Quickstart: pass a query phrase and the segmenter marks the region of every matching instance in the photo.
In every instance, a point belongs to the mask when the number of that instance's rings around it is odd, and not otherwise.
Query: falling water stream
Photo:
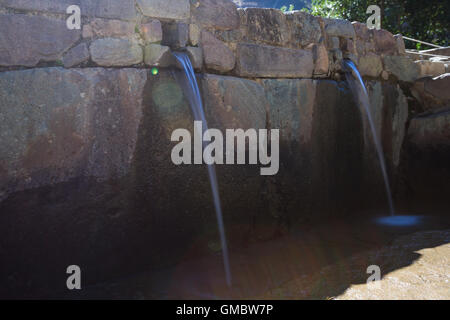
[[[201,131],[202,137],[206,130],[208,130],[201,97],[199,89],[192,64],[187,54],[180,52],[175,52],[174,55],[184,71],[184,77],[181,77],[182,84],[189,102],[195,121],[201,121],[203,133]],[[225,272],[227,285],[231,288],[231,273],[230,269],[227,244],[220,200],[217,178],[214,164],[207,165],[214,203],[220,237]]]
[[[384,180],[386,191],[387,196],[389,204],[390,215],[394,216],[395,214],[392,197],[389,180],[387,172],[385,160],[383,151],[380,140],[377,134],[370,108],[370,104],[369,99],[366,88],[359,72],[357,68],[351,60],[344,60],[345,66],[349,68],[351,72],[346,72],[346,78],[357,102],[361,106],[365,113],[367,117],[380,164],[382,173]]]

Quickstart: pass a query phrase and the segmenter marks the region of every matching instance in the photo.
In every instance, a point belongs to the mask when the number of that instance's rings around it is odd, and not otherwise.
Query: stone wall
[[[448,119],[444,102],[435,107],[435,91],[417,64],[405,54],[402,38],[383,30],[368,30],[363,24],[315,17],[305,13],[253,8],[239,9],[229,0],[63,0],[0,0],[0,193],[0,260],[9,262],[0,267],[0,296],[38,296],[49,290],[65,290],[65,268],[74,261],[83,266],[87,283],[93,283],[140,269],[161,267],[209,250],[217,240],[215,216],[206,169],[202,166],[175,166],[170,159],[172,131],[178,127],[192,130],[193,120],[185,94],[177,81],[180,72],[170,52],[181,50],[188,52],[196,70],[209,126],[223,130],[230,128],[280,129],[280,171],[273,177],[259,176],[259,166],[217,166],[225,222],[232,248],[253,241],[272,238],[300,223],[335,216],[345,217],[373,210],[379,212],[387,208],[381,176],[368,125],[362,116],[342,75],[342,59],[349,58],[357,64],[366,82],[378,131],[381,136],[393,185],[404,184],[402,173],[420,167],[420,161],[410,166],[403,146],[420,140],[421,150],[428,150],[433,137],[447,134]],[[81,6],[81,30],[69,30],[66,26],[66,7],[73,4]],[[430,110],[437,110],[442,117],[422,117]],[[434,121],[441,124],[442,130],[432,130]],[[159,67],[157,76],[149,72],[150,67]]]
[[[204,0],[200,1],[180,0],[122,0],[106,0],[98,1],[84,0],[62,1],[2,0],[0,4],[0,67],[11,68],[62,65],[67,68],[100,66],[105,67],[127,66],[140,67],[153,66],[166,67],[173,63],[170,50],[188,50],[197,70],[251,78],[320,78],[333,76],[341,70],[342,58],[349,58],[358,64],[363,76],[387,79],[392,76],[402,81],[412,81],[424,75],[434,75],[443,64],[439,62],[414,61],[406,55],[402,35],[394,36],[385,30],[370,30],[362,23],[316,17],[306,13],[297,11],[284,13],[276,9],[249,8],[239,9],[229,0]],[[70,30],[65,27],[67,18],[66,9],[72,3],[80,6],[82,17],[82,26],[80,30]]]

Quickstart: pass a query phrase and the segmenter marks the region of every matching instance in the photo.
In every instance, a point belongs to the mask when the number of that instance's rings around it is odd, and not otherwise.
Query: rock
[[[393,74],[398,79],[402,81],[408,82],[412,82],[420,76],[418,67],[412,60],[405,56],[384,56],[383,59],[384,69],[391,74]]]
[[[0,128],[2,128],[0,135],[0,162],[5,171],[0,174],[0,188],[8,192],[57,183],[81,176],[92,176],[105,179],[126,174],[130,167],[137,138],[137,131],[142,113],[141,97],[146,78],[146,71],[136,69],[103,69],[97,68],[81,69],[41,68],[31,70],[4,72],[0,74]]]
[[[434,78],[428,77],[420,79],[415,81],[411,89],[412,95],[418,100],[425,111],[439,110],[445,107],[450,107],[450,90],[447,88],[450,88],[450,73],[448,73]]]
[[[161,45],[155,44],[150,44],[144,47],[144,61],[146,65],[153,66],[167,67],[173,64],[173,57],[169,47]]]
[[[107,19],[102,19],[96,18],[89,24],[90,29],[86,29],[86,34],[90,37],[94,36],[102,38],[117,37],[131,37],[135,32],[135,23],[126,21],[115,20]],[[88,25],[84,25],[83,28],[87,27]]]
[[[307,50],[293,49],[252,44],[239,44],[237,49],[238,63],[237,74],[246,77],[274,77],[311,78],[314,67],[312,51]]]
[[[226,72],[231,71],[234,67],[236,62],[235,57],[233,53],[224,43],[217,39],[210,33],[206,31],[202,31],[201,36],[201,43],[203,51],[204,61],[207,68],[215,70],[221,72]]]
[[[62,54],[76,43],[80,38],[80,30],[68,30],[65,21],[38,16],[29,16],[21,14],[0,14],[0,45],[0,66],[26,66],[31,67],[36,65],[41,61],[53,61],[61,58]]]
[[[262,86],[254,81],[235,77],[206,74],[201,83],[204,94],[205,110],[207,110],[207,117],[210,127],[223,130],[231,128],[241,128],[246,130],[250,128],[259,129],[266,128],[266,110],[268,103],[265,97],[264,90]]]
[[[84,24],[82,28],[82,37],[85,38],[90,38],[94,37],[94,34],[92,28],[89,24]]]
[[[450,180],[450,169],[448,164],[450,163],[450,110],[444,109],[443,111],[421,116],[414,117],[410,121],[404,152],[404,164],[406,181],[408,188],[405,193],[404,200],[411,207],[423,212],[433,212],[445,214],[448,210],[448,184]]]
[[[239,28],[240,20],[236,5],[234,2],[227,0],[203,0],[198,2],[200,4],[197,6],[191,6],[191,13],[193,21],[198,25],[204,28],[212,28],[222,30],[228,30],[235,29]]]
[[[162,40],[163,35],[162,28],[161,24],[159,20],[151,20],[151,22],[146,23],[141,26],[142,35],[146,44],[153,43],[161,42]]]
[[[197,46],[199,43],[200,42],[201,30],[198,26],[194,24],[190,24],[189,27],[189,43],[193,46]]]
[[[364,78],[364,76],[373,77],[379,77],[383,69],[381,58],[377,55],[373,54],[369,54],[369,55],[362,56],[359,58],[359,62],[358,67],[360,73]]]
[[[141,63],[143,60],[143,55],[142,48],[135,42],[131,40],[123,39],[106,38],[96,40],[91,44],[90,49],[91,57],[94,62],[101,66],[129,66]]]
[[[328,49],[340,49],[340,41],[338,37],[328,37],[327,45]]]
[[[163,34],[163,38],[161,44],[176,49],[183,48],[187,45],[189,37],[189,27],[186,23],[170,22],[163,22],[162,26]]]
[[[86,44],[82,43],[69,50],[63,57],[62,61],[64,65],[64,67],[69,68],[73,67],[89,60],[90,56],[88,48]]]
[[[137,0],[137,3],[140,8],[145,16],[159,19],[160,18],[165,19],[184,20],[190,18],[190,4],[189,0]]]
[[[47,0],[43,1],[25,0],[3,0],[5,7],[20,10],[45,12],[65,14],[68,7],[72,5],[78,5],[81,10],[81,14],[84,16],[103,18],[127,20],[136,20],[136,12],[133,0],[123,0],[119,1],[103,0],[92,1],[90,0]]]
[[[286,143],[291,143],[296,142],[305,145],[311,143],[312,135],[313,120],[316,98],[317,81],[310,79],[264,79],[262,82],[268,100],[270,104],[270,114],[271,127],[280,129],[280,139]]]
[[[187,47],[186,50],[189,56],[191,62],[195,70],[201,70],[203,65],[203,53],[201,48],[195,47]]]
[[[214,32],[214,36],[218,39],[231,45],[235,45],[237,43],[242,41],[243,37],[242,30],[238,29],[236,30],[215,30]]]
[[[431,61],[427,60],[417,60],[419,61],[415,61],[415,63],[419,68],[419,77],[425,77],[429,76],[434,77],[441,75],[445,73],[445,63],[436,61],[436,62]]]
[[[398,52],[397,42],[393,35],[389,32],[386,30],[382,29],[378,30],[374,29],[372,29],[369,31],[372,35],[374,40],[376,52],[380,54],[391,55],[396,55]]]
[[[82,15],[101,18],[113,19],[117,19],[131,21],[137,21],[137,14],[134,0],[122,0],[118,1],[104,0],[98,0],[94,1],[90,0],[79,0],[81,4],[80,7]],[[71,4],[77,4],[72,1]],[[51,2],[56,1],[54,0],[50,0]]]
[[[356,22],[352,22],[352,24],[354,28],[357,39],[358,38],[364,41],[368,41],[370,36],[369,30],[366,25],[366,24],[355,21]]]
[[[318,44],[320,45],[314,45],[312,52],[313,52],[314,68],[313,75],[316,76],[324,76],[328,75],[329,67],[329,60],[328,53],[325,46],[322,44]]]
[[[293,45],[298,46],[304,48],[310,44],[314,44],[318,43],[322,35],[319,20],[319,18],[305,12],[299,11],[292,11],[285,14],[286,18],[290,25],[290,28],[292,28],[292,40]]]
[[[288,42],[290,37],[285,15],[279,10],[275,9],[253,8],[245,8],[242,12],[242,17],[243,25],[247,30],[247,39],[252,42],[276,45],[284,45]]]
[[[397,45],[397,52],[401,55],[405,55],[406,53],[405,48],[405,44],[403,38],[401,34],[400,34],[393,35]]]
[[[357,51],[356,52],[355,41],[351,39],[342,39],[342,41],[340,41],[340,48],[344,54],[349,54],[356,55]]]
[[[55,13],[66,13],[66,9],[71,5],[76,5],[80,6],[80,0],[48,0],[44,1],[24,0],[3,0],[2,3],[6,8],[10,8],[14,9],[30,11],[48,12]]]
[[[325,27],[325,31],[328,36],[333,36],[347,38],[355,38],[356,36],[355,30],[352,24],[348,21],[347,20],[335,19],[324,18]]]

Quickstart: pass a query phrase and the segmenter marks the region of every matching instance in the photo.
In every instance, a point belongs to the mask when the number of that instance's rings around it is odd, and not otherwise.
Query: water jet
[[[182,52],[174,52],[173,54],[181,67],[183,68],[184,76],[179,79],[187,97],[195,120],[200,122],[202,126],[201,130],[203,135],[208,129],[201,96],[193,67],[187,54]],[[208,164],[207,166],[216,214],[222,250],[223,260],[227,285],[231,288],[231,275],[226,237],[219,191],[216,172],[214,164]],[[205,141],[203,141],[203,149],[206,146]]]
[[[346,79],[352,91],[357,104],[358,104],[367,117],[372,135],[374,144],[377,152],[384,181],[389,207],[390,216],[395,216],[395,213],[389,179],[387,172],[386,164],[383,150],[380,139],[377,134],[372,114],[370,108],[370,103],[367,91],[362,78],[355,64],[350,59],[344,59],[344,70],[347,71],[345,74]]]

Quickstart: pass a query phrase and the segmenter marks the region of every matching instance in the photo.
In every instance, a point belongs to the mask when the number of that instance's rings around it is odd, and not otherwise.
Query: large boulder
[[[203,51],[203,55],[206,68],[222,72],[227,72],[233,70],[235,66],[236,62],[235,56],[231,49],[226,46],[223,42],[214,37],[211,33],[206,31],[202,31],[201,36],[201,44]]]
[[[80,30],[68,30],[65,20],[60,20],[39,16],[30,16],[22,14],[0,14],[0,45],[0,66],[26,66],[30,67],[35,66],[41,61],[54,61],[60,59],[63,53],[76,43],[80,37]]]
[[[96,40],[91,44],[90,49],[91,57],[94,62],[101,66],[129,66],[141,63],[143,60],[143,51],[140,45],[136,42],[127,39],[105,38]]]
[[[314,67],[312,51],[308,50],[286,48],[253,44],[239,44],[237,50],[237,60],[238,58],[237,74],[246,77],[276,77],[299,78],[311,78],[312,76]]]
[[[374,77],[378,77],[380,76],[382,71],[383,71],[383,67],[382,62],[380,56],[379,56],[375,54],[369,54],[359,57],[359,59],[358,68],[361,75],[362,76]]]
[[[273,45],[285,45],[290,39],[290,35],[285,15],[280,10],[274,9],[252,8],[247,8],[241,11],[241,24],[246,28],[247,38],[248,41],[258,43]]]
[[[146,76],[145,71],[126,69],[121,70],[48,68],[32,70],[5,72],[0,75],[1,108],[0,129],[1,141],[0,146],[1,188],[4,195],[19,190],[67,181],[74,177],[87,175],[105,179],[126,174],[131,162],[137,138],[137,130],[142,112],[140,103],[141,95]],[[122,101],[129,101],[126,106]]]
[[[135,4],[133,0],[98,0],[94,1],[88,0],[47,0],[43,1],[25,0],[4,0],[4,5],[8,8],[30,11],[57,13],[65,14],[68,7],[72,5],[78,5],[83,16],[95,17],[113,19],[132,20],[136,20],[137,14],[135,8]]]
[[[412,82],[420,77],[420,71],[418,65],[415,64],[413,60],[406,56],[384,56],[383,59],[384,70],[393,75],[399,80],[406,82]]]
[[[302,47],[306,47],[310,44],[318,44],[322,35],[321,28],[319,18],[310,14],[300,11],[294,11],[292,12],[288,12],[285,14],[288,22],[292,31],[292,37],[291,41],[293,45]]]
[[[238,11],[235,3],[229,0],[203,0],[197,2],[197,4],[191,6],[191,13],[193,21],[198,25],[204,28],[211,28],[223,30],[237,29],[240,23]]]
[[[190,16],[190,0],[137,0],[137,3],[142,12],[145,16],[153,18],[157,18],[177,20],[187,20]]]
[[[336,37],[351,38],[355,38],[356,36],[355,30],[353,26],[349,21],[340,19],[334,19],[324,18],[325,29],[325,33],[330,37],[334,36]]]

